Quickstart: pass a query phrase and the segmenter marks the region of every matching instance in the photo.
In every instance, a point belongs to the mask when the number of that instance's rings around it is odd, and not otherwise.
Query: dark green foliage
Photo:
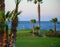
[[[38,30],[41,29],[37,26],[33,29],[35,29],[35,33],[38,33]]]
[[[16,12],[16,16],[17,16],[23,12],[21,11],[17,13]]]
[[[39,27],[37,26],[36,25],[35,30],[39,30]]]
[[[16,6],[17,8],[18,6],[21,1],[22,0],[15,0]]]
[[[4,16],[4,11],[2,9],[0,12],[0,16]]]
[[[36,4],[39,2],[43,3],[42,2],[42,0],[26,0],[28,1],[32,1]]]
[[[54,31],[51,29],[49,29],[49,31]]]
[[[56,23],[58,21],[57,18],[53,18],[51,21],[51,22]]]
[[[57,31],[57,37],[60,37],[60,31]]]
[[[33,1],[31,0],[26,0],[29,1]]]
[[[34,0],[35,5],[37,2],[37,0]]]
[[[2,9],[0,12],[0,22],[2,22],[3,23],[5,19],[4,12]]]
[[[3,29],[7,31],[8,29],[8,24],[11,19],[10,19],[12,16],[13,12],[8,11],[5,15],[2,16],[4,17],[0,16],[0,29],[2,29],[3,31]],[[1,13],[3,13],[2,11]]]
[[[38,32],[39,28],[37,25],[36,27],[34,27],[35,32],[33,33],[37,36],[38,36]]]
[[[51,28],[49,31],[50,36],[51,35],[53,34],[53,30]]]
[[[6,14],[6,19],[9,15],[10,11],[9,10]]]
[[[54,35],[54,33],[52,29],[50,29],[48,33],[49,38],[50,37],[53,37]]]
[[[56,37],[56,35],[52,29],[50,29],[47,36],[50,37]]]
[[[38,0],[38,2],[41,2],[43,0]]]
[[[6,20],[7,18],[11,20],[10,18],[12,17],[13,11],[12,12],[8,11],[5,15],[6,16]]]
[[[57,31],[55,34],[54,32],[51,28],[45,35],[48,37],[60,37],[60,31]]]
[[[30,21],[32,24],[36,23],[36,20],[35,19],[31,19]]]
[[[8,14],[10,15],[8,16],[11,21],[10,17],[11,18],[13,18],[13,12],[14,10]]]
[[[0,30],[2,27],[2,23],[0,21]]]

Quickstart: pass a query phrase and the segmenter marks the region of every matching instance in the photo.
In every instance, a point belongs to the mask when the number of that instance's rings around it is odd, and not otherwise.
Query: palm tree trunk
[[[0,0],[0,10],[1,10],[5,11],[5,7],[4,0]]]
[[[7,25],[5,30],[4,31],[3,42],[3,43],[2,47],[8,47],[8,25]]]
[[[33,38],[35,36],[34,33],[34,24],[33,27],[32,32],[33,30],[32,34]]]
[[[4,31],[0,30],[0,47],[2,47],[3,41],[2,42],[3,38],[3,32]]]
[[[3,36],[2,36],[3,39],[2,39],[2,47],[7,47],[7,41],[8,41],[8,31],[6,30],[6,27],[4,27],[4,25],[3,25]],[[4,2],[5,2],[5,0],[0,0],[0,11],[2,11],[2,18],[5,19],[4,17],[5,17],[5,3]],[[2,21],[3,23],[4,24],[5,20]],[[4,16],[4,17],[3,16]],[[4,28],[5,28],[5,29]]]
[[[40,2],[38,2],[38,26],[39,28],[38,33],[40,36]]]
[[[8,25],[6,25],[6,47],[8,47],[9,43],[8,34]]]
[[[12,21],[12,24],[11,33],[10,40],[9,47],[14,47],[14,46],[16,39],[16,34],[17,30],[16,29],[18,21],[16,21],[17,17]]]
[[[56,23],[54,23],[54,33],[56,33]]]
[[[3,41],[2,47],[8,47],[6,46],[7,44],[6,43],[7,39],[7,35],[5,30],[4,32]]]
[[[0,22],[2,22],[2,24],[4,23],[3,16],[4,15],[4,11],[5,11],[5,5],[4,5],[4,0],[0,0],[0,11],[1,13],[0,13],[0,16],[2,16],[2,19],[0,19]],[[3,25],[2,25],[2,27],[0,28],[0,47],[2,47],[2,44],[3,44],[3,34],[4,34],[4,28]],[[3,27],[3,28],[2,27]]]
[[[12,24],[11,33],[10,40],[9,47],[14,47],[15,45],[16,39],[16,35],[18,22],[18,16],[17,18],[16,14],[18,11],[18,7],[17,5],[13,15],[15,16],[13,20],[12,19]]]

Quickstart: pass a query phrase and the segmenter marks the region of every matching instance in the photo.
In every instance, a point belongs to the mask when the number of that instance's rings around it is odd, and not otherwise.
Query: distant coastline
[[[31,25],[30,21],[18,21],[18,25],[17,30],[21,30],[28,29],[32,29],[32,23]],[[45,30],[54,29],[54,24],[52,22],[48,21],[42,21],[40,22],[41,26],[41,30]],[[60,30],[60,21],[58,22],[57,23],[57,30]],[[11,21],[8,26],[9,26],[9,29],[11,29]],[[38,24],[38,20],[35,24],[36,27]]]

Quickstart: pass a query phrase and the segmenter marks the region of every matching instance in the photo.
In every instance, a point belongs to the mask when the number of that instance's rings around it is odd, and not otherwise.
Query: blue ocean
[[[24,29],[22,30],[28,29],[32,29],[32,24],[28,21],[19,21],[18,24],[17,30],[21,30]],[[40,29],[42,30],[46,30],[53,29],[54,31],[54,23],[53,23],[49,21],[41,21],[40,24]],[[60,30],[60,22],[57,22],[56,26],[57,30]],[[11,29],[11,21],[8,26],[9,26],[9,29]],[[38,24],[38,22],[37,22],[33,25],[37,26]]]

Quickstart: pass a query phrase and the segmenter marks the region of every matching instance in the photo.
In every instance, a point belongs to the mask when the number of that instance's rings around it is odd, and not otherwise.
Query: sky
[[[40,9],[41,13],[41,21],[49,21],[53,18],[58,18],[58,21],[60,21],[60,0],[44,0],[42,1],[43,3],[41,5],[41,11]],[[22,0],[19,5],[19,7],[18,11],[22,11],[22,12],[18,17],[19,21],[28,21],[32,19],[34,19],[38,20],[38,15],[37,11],[38,13],[37,6],[38,8],[37,4],[35,4],[32,2],[27,2],[26,0]],[[15,1],[13,0],[5,0],[5,11],[8,12],[6,11],[11,11],[15,9]]]

